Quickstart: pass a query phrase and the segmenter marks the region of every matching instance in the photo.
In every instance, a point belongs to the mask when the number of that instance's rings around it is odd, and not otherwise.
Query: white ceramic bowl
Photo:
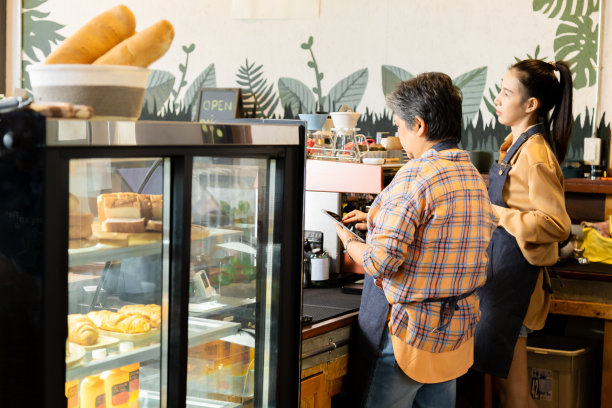
[[[140,115],[148,77],[150,70],[142,67],[77,64],[51,64],[47,65],[32,65],[27,68],[30,76],[30,80],[35,102],[45,103],[56,102],[65,102],[91,106],[94,110],[94,116],[112,119],[122,119],[137,120]]]
[[[330,115],[332,118],[334,125],[335,129],[346,128],[356,128],[357,122],[360,116],[360,113],[352,112],[331,112]]]

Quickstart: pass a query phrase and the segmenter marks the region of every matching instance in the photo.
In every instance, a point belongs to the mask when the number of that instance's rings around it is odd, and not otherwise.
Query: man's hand
[[[367,231],[367,213],[357,210],[353,210],[344,216],[342,220],[343,224],[348,224],[355,223],[355,228],[361,231]]]

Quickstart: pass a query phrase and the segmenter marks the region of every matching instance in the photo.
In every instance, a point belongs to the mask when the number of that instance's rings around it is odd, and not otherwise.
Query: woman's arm
[[[563,186],[553,167],[544,163],[539,163],[530,167],[528,173],[529,199],[532,210],[526,211],[510,208],[495,206],[495,210],[499,217],[499,224],[519,240],[530,243],[544,244],[563,241],[567,238],[571,227],[571,221],[566,211]]]

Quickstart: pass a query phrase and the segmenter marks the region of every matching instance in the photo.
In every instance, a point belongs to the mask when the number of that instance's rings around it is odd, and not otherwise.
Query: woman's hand
[[[367,213],[357,210],[353,210],[345,215],[342,220],[343,224],[348,224],[355,223],[355,228],[362,231],[367,231]]]

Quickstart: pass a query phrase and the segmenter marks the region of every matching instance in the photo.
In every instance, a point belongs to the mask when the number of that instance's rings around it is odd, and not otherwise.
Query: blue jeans
[[[389,329],[385,328],[380,346],[382,355],[377,360],[366,401],[366,408],[379,407],[390,408],[394,407],[401,408],[451,408],[455,407],[456,393],[456,379],[440,383],[428,384],[420,383],[409,378],[400,368],[395,359]]]

